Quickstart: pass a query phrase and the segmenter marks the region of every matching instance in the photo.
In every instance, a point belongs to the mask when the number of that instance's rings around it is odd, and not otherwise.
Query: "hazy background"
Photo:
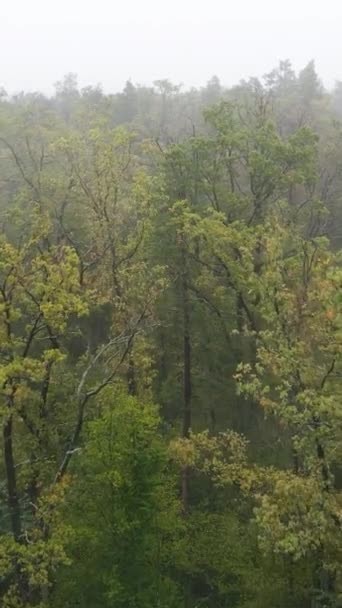
[[[204,84],[214,74],[218,75],[224,85],[230,85],[251,75],[261,75],[270,70],[282,59],[289,58],[297,70],[314,57],[317,70],[327,87],[331,87],[336,79],[342,79],[342,5],[338,0],[289,0],[283,2],[276,0],[175,0],[168,2],[160,0],[0,0],[0,83],[10,93],[22,90],[42,90],[48,93],[53,90],[53,83],[68,72],[77,72],[81,85],[102,83],[105,91],[118,91],[128,78],[137,83],[148,84],[159,78],[167,78],[187,86]]]

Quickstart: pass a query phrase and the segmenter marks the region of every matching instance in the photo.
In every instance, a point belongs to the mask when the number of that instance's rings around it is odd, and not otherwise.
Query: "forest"
[[[323,87],[313,61],[297,73],[286,59],[262,79],[252,78],[227,89],[216,76],[201,88],[186,89],[165,79],[148,86],[127,82],[122,92],[110,94],[97,87],[80,88],[72,72],[56,83],[54,94],[0,92],[0,417],[1,421],[0,502],[0,607],[9,608],[339,608],[342,601],[342,81],[330,92]]]

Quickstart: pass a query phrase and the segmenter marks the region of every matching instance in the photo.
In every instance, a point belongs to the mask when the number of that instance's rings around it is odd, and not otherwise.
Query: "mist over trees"
[[[105,94],[99,86],[80,89],[73,73],[57,83],[52,97],[38,93],[0,94],[0,376],[1,383],[0,604],[5,608],[335,608],[342,606],[342,468],[342,306],[342,82],[327,93],[312,62],[296,74],[289,61],[283,61],[261,80],[253,78],[227,90],[214,75],[204,88],[187,90],[164,79],[147,88],[128,81],[121,93]]]

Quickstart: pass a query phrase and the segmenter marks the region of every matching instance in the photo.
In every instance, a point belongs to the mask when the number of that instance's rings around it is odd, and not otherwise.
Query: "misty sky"
[[[10,93],[22,90],[41,90],[51,93],[53,83],[69,72],[77,72],[81,86],[102,82],[106,92],[120,90],[127,79],[148,85],[156,79],[165,78],[190,86],[202,85],[215,73],[224,84],[230,85],[251,75],[261,75],[270,70],[282,59],[290,58],[296,68],[301,68],[313,57],[316,61],[317,69],[326,86],[332,86],[336,79],[342,79],[342,1],[336,0],[171,0],[0,0],[0,83]]]

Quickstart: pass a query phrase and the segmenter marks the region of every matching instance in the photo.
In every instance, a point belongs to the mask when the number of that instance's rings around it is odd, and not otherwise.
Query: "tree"
[[[313,60],[307,64],[299,74],[298,78],[298,82],[300,93],[302,97],[304,105],[307,106],[313,101],[318,98],[323,94],[323,89],[321,84],[319,81],[315,68],[315,64]]]
[[[63,370],[66,354],[63,344],[70,326],[69,318],[87,313],[87,303],[79,288],[77,262],[74,251],[66,246],[44,248],[43,243],[48,239],[50,224],[47,217],[40,217],[37,212],[32,220],[32,231],[28,238],[16,246],[2,236],[0,294],[1,300],[1,419],[3,435],[3,471],[6,482],[7,506],[4,513],[4,534],[2,538],[3,561],[1,571],[1,595],[5,606],[17,596],[18,605],[39,602],[48,582],[48,572],[64,556],[58,529],[49,534],[54,515],[50,512],[62,493],[54,488],[53,476],[58,471],[60,458],[66,443],[68,430],[61,431],[61,405],[66,397],[65,391],[57,388],[56,382]],[[74,424],[66,406],[70,405],[70,395],[64,405],[67,426]]]
[[[53,176],[50,171],[51,157],[60,159],[61,151],[69,154],[69,143],[63,140],[52,146],[44,129],[37,139],[30,137],[30,124],[24,147],[2,139],[4,148],[21,178],[10,195],[14,200],[13,206],[6,211],[1,255],[2,369],[2,418],[4,461],[3,468],[7,487],[4,514],[5,525],[3,538],[4,560],[1,573],[3,602],[16,601],[18,605],[35,605],[47,600],[57,564],[65,559],[63,526],[58,514],[70,463],[79,446],[85,417],[92,417],[93,399],[116,378],[126,358],[132,357],[132,348],[147,321],[158,282],[154,273],[154,285],[138,307],[138,285],[134,301],[127,285],[127,265],[135,255],[142,239],[141,234],[132,245],[128,226],[120,232],[121,249],[117,251],[111,230],[117,216],[108,215],[105,196],[117,191],[113,164],[99,166],[106,156],[106,148],[95,145],[98,162],[94,171],[109,167],[102,182],[83,177],[82,164],[69,155],[70,165],[64,174],[56,160],[59,171]],[[76,231],[64,212],[72,205],[76,213],[80,190],[83,196],[81,204],[93,206],[87,208],[88,218]],[[108,256],[111,270],[109,283],[93,271],[102,265],[107,269]],[[96,240],[87,232],[91,219],[90,208],[95,215]],[[144,196],[145,182],[142,177],[135,185],[137,199]],[[100,312],[106,332],[93,325]],[[118,266],[121,273],[116,285]],[[123,170],[118,159],[118,173]],[[81,146],[78,151],[83,162]],[[141,259],[137,265],[145,267]],[[109,194],[107,187],[114,188]],[[117,262],[116,252],[121,256]]]
[[[156,408],[150,404],[140,402],[117,391],[107,390],[102,393],[100,400],[103,416],[89,425],[86,446],[78,460],[77,469],[77,481],[72,490],[68,520],[73,529],[71,552],[75,557],[72,569],[66,568],[56,589],[55,606],[88,606],[90,601],[93,606],[144,606],[159,605],[175,607],[179,605],[179,588],[173,577],[170,562],[183,528],[180,512],[180,504],[174,493],[175,477],[168,465],[167,445],[157,433],[160,422]]]
[[[338,381],[342,355],[340,305],[340,286],[341,276],[338,261],[330,252],[324,239],[304,240],[292,226],[290,241],[288,232],[272,221],[269,234],[265,239],[265,267],[260,279],[261,295],[259,308],[266,326],[257,333],[257,358],[254,366],[240,366],[238,373],[241,390],[253,396],[269,415],[273,416],[288,433],[293,456],[292,471],[280,472],[270,495],[263,496],[257,517],[261,530],[262,541],[274,551],[288,554],[295,560],[309,556],[314,566],[317,606],[336,606],[337,599],[336,580],[339,576],[341,524],[339,502],[340,491],[335,482],[334,473],[338,464],[341,433],[341,424],[336,402],[339,386]]]

